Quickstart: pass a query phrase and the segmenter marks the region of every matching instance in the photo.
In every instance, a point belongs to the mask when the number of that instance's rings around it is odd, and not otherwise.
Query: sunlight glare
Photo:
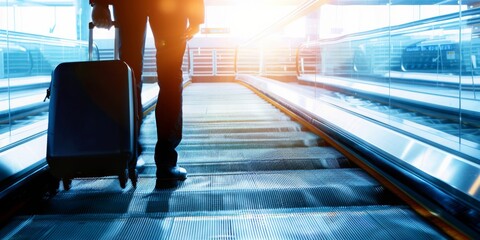
[[[280,19],[288,13],[294,9],[294,7],[277,4],[271,3],[273,2],[268,3],[254,0],[247,0],[243,1],[239,1],[234,7],[231,24],[231,32],[234,37],[248,37],[259,32],[268,27]]]

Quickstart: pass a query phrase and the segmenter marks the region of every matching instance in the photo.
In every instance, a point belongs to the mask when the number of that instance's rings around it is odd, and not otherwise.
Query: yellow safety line
[[[329,144],[344,155],[351,161],[364,170],[384,186],[409,205],[417,213],[444,231],[446,234],[455,239],[470,239],[469,237],[457,228],[444,220],[439,216],[433,212],[432,212],[424,205],[415,200],[411,195],[404,191],[397,185],[393,183],[381,174],[358,158],[354,153],[346,150],[344,146],[310,123],[304,119],[258,90],[248,84],[241,81],[237,81],[242,85],[246,87],[271,104],[301,124],[305,128],[321,137]]]

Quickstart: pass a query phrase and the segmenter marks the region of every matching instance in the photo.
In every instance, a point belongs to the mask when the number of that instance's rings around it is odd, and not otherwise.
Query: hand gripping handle
[[[95,28],[95,24],[93,22],[89,22],[89,30],[88,49],[88,59],[89,61],[93,61],[93,29]],[[117,22],[113,21],[113,25],[115,28],[114,47],[114,59],[117,60],[119,59],[119,34]]]

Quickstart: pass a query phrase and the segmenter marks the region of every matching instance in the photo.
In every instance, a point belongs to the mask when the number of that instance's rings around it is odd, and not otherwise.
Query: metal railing
[[[296,48],[244,48],[240,49],[230,48],[188,48],[185,53],[182,70],[191,77],[220,76],[234,76],[237,74],[249,74],[263,76],[297,76],[296,57]],[[147,78],[156,77],[156,73],[155,58],[156,52],[154,48],[146,48],[144,57],[143,78]],[[100,59],[104,60],[112,58],[111,49],[100,50]]]
[[[240,50],[231,48],[218,49],[218,48],[199,48],[189,50],[189,70],[190,76],[233,76],[239,73],[244,74],[248,74],[264,76],[296,76],[296,49],[290,48],[277,48],[273,49],[259,48],[245,48]]]

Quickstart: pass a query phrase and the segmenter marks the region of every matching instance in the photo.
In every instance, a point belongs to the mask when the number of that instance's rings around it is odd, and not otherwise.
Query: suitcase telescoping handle
[[[93,61],[93,29],[95,28],[95,24],[92,22],[90,22],[89,25],[89,30],[88,49],[88,59],[89,61]],[[115,28],[114,47],[114,59],[117,60],[119,59],[119,34],[117,22],[113,21],[114,28]]]

